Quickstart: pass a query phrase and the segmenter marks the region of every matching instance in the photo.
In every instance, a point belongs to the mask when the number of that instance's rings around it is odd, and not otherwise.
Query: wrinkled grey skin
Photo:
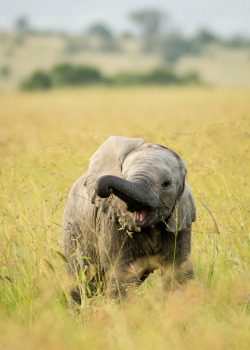
[[[69,195],[63,218],[63,233],[65,254],[68,260],[68,269],[72,274],[79,273],[81,268],[86,274],[87,295],[92,295],[96,292],[97,284],[107,289],[110,295],[124,295],[131,284],[139,284],[156,268],[164,268],[172,264],[175,258],[175,266],[182,266],[189,259],[191,247],[191,226],[195,219],[195,203],[186,178],[186,166],[182,158],[175,152],[163,146],[147,143],[140,139],[110,136],[101,146],[91,158],[88,171],[79,178],[74,185]],[[193,275],[192,265],[188,264],[184,272],[191,279]],[[72,294],[75,299],[80,302],[80,294],[75,290]]]

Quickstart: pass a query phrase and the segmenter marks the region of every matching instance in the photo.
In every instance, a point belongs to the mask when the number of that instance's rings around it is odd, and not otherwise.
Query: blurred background
[[[28,0],[0,0],[0,90],[14,90],[19,88],[29,90],[42,90],[60,86],[92,84],[116,85],[163,84],[169,85],[200,84],[222,87],[242,88],[250,87],[250,28],[249,24],[250,2],[246,0],[212,0],[208,1],[192,0],[187,1],[183,0],[140,0],[136,1],[94,0],[89,1],[71,0],[46,0],[39,2]]]

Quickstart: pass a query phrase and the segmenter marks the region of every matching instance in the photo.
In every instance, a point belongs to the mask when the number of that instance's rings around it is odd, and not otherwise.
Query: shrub
[[[113,78],[114,84],[121,85],[144,85],[144,84],[148,85],[153,84],[160,85],[167,84],[165,85],[172,84],[179,84],[183,83],[181,78],[177,76],[175,72],[167,68],[161,67],[157,67],[157,68],[150,70],[152,71],[142,73],[134,72],[124,72],[116,74]]]
[[[102,23],[93,23],[87,30],[87,34],[91,36],[95,36],[103,38],[108,38],[108,39],[113,37],[113,34],[111,30],[106,24]]]
[[[21,83],[21,89],[26,90],[46,90],[51,88],[52,84],[51,78],[49,74],[43,71],[36,71],[28,78]]]
[[[174,63],[183,56],[187,55],[188,54],[195,55],[199,53],[200,51],[200,47],[193,43],[192,40],[188,40],[177,34],[170,34],[164,41],[162,45],[161,54],[164,60],[164,61],[168,62],[172,64]]]
[[[0,75],[5,78],[9,77],[11,74],[11,70],[9,66],[5,65],[6,66],[2,66],[0,70]]]
[[[135,85],[142,84],[143,82],[143,73],[133,72],[121,72],[116,74],[111,78],[111,79],[114,85]]]
[[[103,76],[99,70],[93,67],[84,65],[76,66],[66,63],[62,63],[55,66],[49,73],[38,71],[31,75],[31,77],[26,80],[21,84],[21,88],[27,90],[40,90],[49,89],[50,87],[71,86],[76,86],[100,83],[106,85],[118,86],[149,85],[169,85],[176,84],[174,85],[189,84],[202,84],[199,75],[195,72],[189,72],[183,75],[178,75],[171,69],[164,67],[157,67],[147,72],[122,72],[118,73],[113,76]]]
[[[178,77],[174,71],[167,68],[161,67],[157,67],[144,75],[143,79],[144,83],[149,84],[179,84],[181,83],[181,79]]]
[[[206,29],[201,29],[195,36],[192,40],[197,46],[202,46],[215,42],[217,42],[221,39],[214,34]]]
[[[100,82],[102,79],[102,75],[99,70],[93,67],[89,66],[74,66],[70,64],[66,63],[61,64],[57,65],[52,69],[51,76],[54,85],[58,86],[75,85],[81,85]]]
[[[186,72],[182,77],[182,80],[183,84],[195,84],[195,85],[203,83],[201,81],[201,79],[198,73],[193,71],[188,71],[190,72]]]

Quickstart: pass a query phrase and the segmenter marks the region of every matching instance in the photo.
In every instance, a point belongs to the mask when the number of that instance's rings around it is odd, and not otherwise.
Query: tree
[[[113,37],[112,31],[106,25],[102,23],[94,23],[96,24],[92,24],[87,30],[87,34],[100,37],[105,39],[109,39]]]
[[[200,29],[194,38],[194,41],[199,45],[205,45],[210,43],[215,42],[219,40],[219,38],[211,32],[206,29]]]
[[[134,12],[129,15],[130,19],[135,22],[140,29],[143,36],[145,37],[160,34],[162,27],[163,23],[167,21],[167,15],[161,11],[156,9],[147,9],[143,10],[139,10]]]
[[[148,9],[144,10],[140,10],[130,14],[130,19],[135,22],[140,29],[141,34],[143,38],[142,51],[148,53],[154,52],[159,50],[159,48],[161,41],[162,34],[163,24],[166,24],[167,20],[167,15],[161,11],[154,9]]]
[[[162,42],[161,49],[161,55],[164,61],[170,63],[168,64],[172,64],[176,62],[181,57],[189,54],[194,55],[199,53],[200,46],[195,45],[192,40],[186,39],[177,33],[173,33],[168,35],[167,35]]]
[[[102,23],[96,23],[92,25],[87,29],[87,34],[90,36],[97,37],[99,42],[97,49],[101,51],[120,51],[120,47],[117,42],[112,32],[109,28],[109,27]]]
[[[20,32],[23,33],[23,32],[27,32],[29,30],[30,26],[28,18],[24,16],[22,16],[18,18],[17,19],[15,23],[15,27],[19,33]]]

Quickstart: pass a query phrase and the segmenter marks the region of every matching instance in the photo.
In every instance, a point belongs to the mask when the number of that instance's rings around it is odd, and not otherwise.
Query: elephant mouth
[[[153,209],[149,207],[144,207],[142,208],[128,208],[128,212],[129,211],[133,214],[133,218],[135,223],[137,227],[141,227],[148,226],[151,220]]]

